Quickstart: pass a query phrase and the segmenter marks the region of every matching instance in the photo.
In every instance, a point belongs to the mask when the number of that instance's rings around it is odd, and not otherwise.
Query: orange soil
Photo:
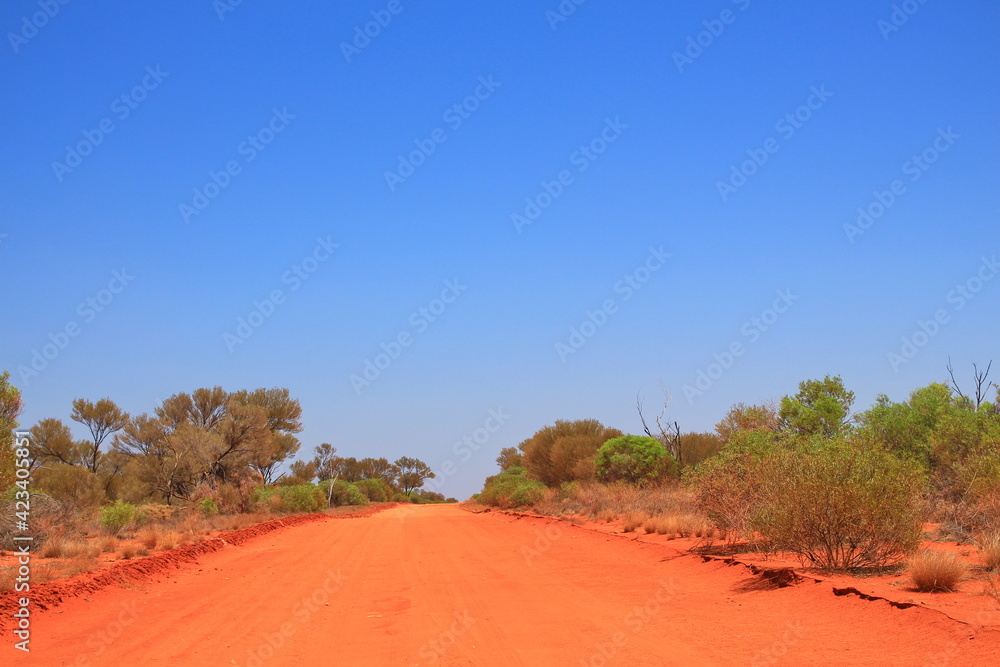
[[[610,535],[550,519],[466,512],[454,505],[399,506],[361,520],[305,522],[197,556],[198,562],[174,562],[170,569],[150,571],[145,578],[76,595],[68,588],[61,604],[33,614],[31,656],[16,652],[8,629],[0,654],[2,664],[115,665],[605,665],[854,664],[858,665],[993,664],[1000,662],[1000,632],[995,617],[966,624],[922,606],[899,609],[885,601],[833,595],[830,583],[807,581],[780,588],[743,568],[687,555],[674,545]]]

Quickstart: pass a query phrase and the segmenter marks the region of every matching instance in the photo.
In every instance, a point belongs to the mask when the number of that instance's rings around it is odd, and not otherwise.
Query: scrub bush
[[[117,536],[126,529],[135,525],[138,515],[137,507],[132,504],[120,501],[116,501],[110,505],[101,508],[100,513],[100,524],[110,533]]]
[[[904,558],[918,547],[922,537],[919,498],[925,482],[915,466],[882,451],[861,449],[847,444],[832,444],[818,451],[781,450],[763,460],[760,506],[751,516],[751,524],[772,547],[797,554],[806,561],[825,569],[842,570],[887,566]]]
[[[546,489],[545,485],[538,481],[527,477],[523,468],[513,467],[508,470],[487,479],[483,490],[479,495],[479,502],[485,505],[495,506],[504,509],[509,508],[530,506],[542,500]]]
[[[388,499],[387,485],[383,480],[377,479],[363,479],[353,484],[358,491],[367,497],[370,502],[384,502]]]
[[[633,484],[649,481],[666,474],[676,474],[677,464],[667,453],[662,444],[654,438],[644,436],[626,435],[606,441],[597,451],[595,462],[598,480],[609,482],[622,482]]]

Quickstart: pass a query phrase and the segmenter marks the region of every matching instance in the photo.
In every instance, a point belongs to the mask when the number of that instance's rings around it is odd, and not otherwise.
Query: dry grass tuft
[[[174,531],[163,532],[159,537],[159,547],[163,550],[170,550],[176,548],[181,542],[181,538],[180,534]]]
[[[43,558],[60,558],[64,556],[67,541],[60,536],[50,535],[45,541],[38,554]]]
[[[101,552],[97,543],[82,540],[72,540],[59,537],[48,537],[38,554],[43,558],[93,559]]]
[[[976,542],[980,555],[985,566],[988,570],[1000,571],[1000,530],[995,530],[981,536]]]
[[[632,513],[625,517],[623,521],[623,532],[630,533],[628,532],[633,532],[644,524],[646,520],[646,516],[638,513]]]
[[[652,517],[646,521],[644,528],[647,533],[654,533],[674,537],[678,533],[676,516],[672,515],[665,515],[661,514]]]
[[[1000,575],[996,575],[988,578],[985,585],[984,594],[990,596],[1000,604]]]
[[[101,553],[111,553],[115,551],[119,543],[118,539],[112,536],[98,537],[96,543]]]
[[[67,563],[61,571],[61,575],[65,577],[71,577],[81,573],[88,572],[98,568],[100,564],[96,558],[86,558],[77,560],[71,563]]]
[[[150,549],[156,548],[161,538],[161,530],[159,526],[150,526],[139,531],[136,536],[139,543]]]
[[[95,559],[100,553],[100,548],[95,542],[82,540],[71,540],[66,543],[64,551],[65,557],[73,559]]]
[[[120,560],[129,560],[135,557],[138,553],[138,546],[132,542],[122,542],[119,547],[117,555]]]
[[[966,564],[955,555],[925,550],[918,553],[909,559],[908,564],[911,581],[919,592],[952,592],[956,590],[958,585],[966,576],[968,569]]]
[[[695,536],[699,537],[711,527],[707,519],[698,514],[690,513],[686,513],[677,516],[678,531],[681,536],[686,538]]]

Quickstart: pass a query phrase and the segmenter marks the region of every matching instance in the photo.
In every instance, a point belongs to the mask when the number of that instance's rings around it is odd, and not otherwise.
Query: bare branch
[[[992,364],[992,359],[984,371],[979,371],[977,364],[973,363],[976,400],[976,409],[978,410],[980,406],[985,400],[985,392],[989,387],[988,379]]]
[[[961,390],[956,380],[954,371],[950,356],[949,357],[947,368],[951,381],[951,385],[954,390],[958,396],[962,398],[967,398]]]
[[[636,404],[637,410],[639,414],[643,429],[647,436],[651,437],[655,437],[651,432],[644,417],[643,410],[643,405],[640,392],[637,392],[636,400]]]

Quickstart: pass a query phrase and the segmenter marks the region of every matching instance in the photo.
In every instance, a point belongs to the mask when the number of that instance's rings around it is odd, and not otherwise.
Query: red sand
[[[994,621],[964,623],[922,605],[901,609],[885,601],[833,595],[832,583],[807,580],[782,588],[740,566],[688,556],[672,543],[611,535],[549,519],[489,513],[473,514],[453,505],[400,506],[359,521],[300,521],[295,527],[265,533],[241,544],[195,554],[197,562],[180,559],[105,588],[73,588],[73,580],[102,575],[85,575],[60,583],[62,603],[33,615],[31,657],[14,650],[8,629],[0,656],[3,664],[84,665],[322,665],[728,665],[732,664],[983,665],[1000,663],[1000,631]],[[988,597],[965,596],[986,605]]]

